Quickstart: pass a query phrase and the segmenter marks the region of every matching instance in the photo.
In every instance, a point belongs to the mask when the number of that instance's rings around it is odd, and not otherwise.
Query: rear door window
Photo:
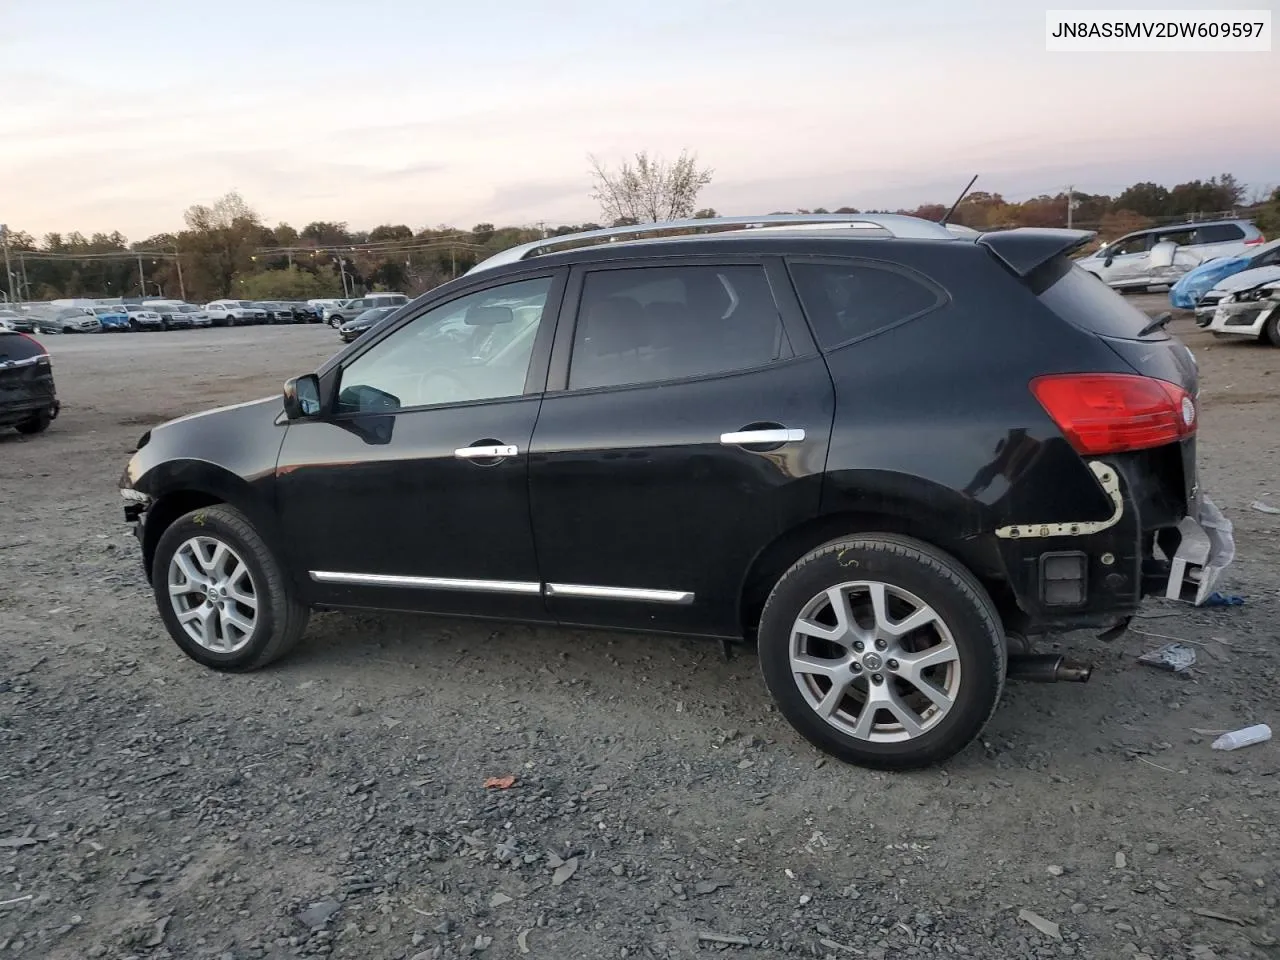
[[[570,365],[569,389],[582,389],[651,383],[719,374],[759,367],[793,355],[763,266],[752,264],[714,266],[658,266],[592,271],[585,276]]]
[[[922,315],[934,309],[946,300],[945,293],[925,278],[890,265],[851,261],[791,262],[789,269],[803,308],[819,344],[826,351]]]
[[[1048,285],[1038,292],[1039,299],[1056,314],[1079,328],[1098,335],[1121,339],[1166,340],[1170,336],[1161,328],[1140,337],[1140,332],[1150,323],[1150,318],[1132,305],[1093,274],[1077,266],[1067,258],[1063,258],[1052,274],[1045,278]]]

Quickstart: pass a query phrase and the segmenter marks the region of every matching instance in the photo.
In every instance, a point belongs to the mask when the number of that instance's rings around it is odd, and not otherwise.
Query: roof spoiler
[[[1008,230],[983,233],[977,239],[977,243],[986,247],[1018,277],[1025,278],[1036,269],[1059,255],[1069,254],[1083,246],[1096,236],[1096,232],[1065,229],[1031,228],[1016,228]]]

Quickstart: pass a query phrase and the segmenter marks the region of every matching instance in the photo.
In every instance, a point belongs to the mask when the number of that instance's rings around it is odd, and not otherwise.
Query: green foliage
[[[252,300],[302,300],[340,296],[342,292],[340,280],[326,273],[317,273],[295,266],[282,269],[274,269],[237,277],[236,296]]]

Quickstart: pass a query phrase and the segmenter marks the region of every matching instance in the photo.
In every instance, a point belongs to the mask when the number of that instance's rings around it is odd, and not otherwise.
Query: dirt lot
[[[48,339],[65,410],[44,437],[0,437],[0,958],[248,958],[314,955],[355,958],[547,957],[933,957],[1264,958],[1280,956],[1280,748],[1275,741],[1235,753],[1211,753],[1208,731],[1279,719],[1280,517],[1251,508],[1257,499],[1280,506],[1280,351],[1208,339],[1177,320],[1201,362],[1206,387],[1201,447],[1206,487],[1235,523],[1239,554],[1222,589],[1248,598],[1245,606],[1198,610],[1152,601],[1131,632],[1108,644],[1079,634],[1063,638],[1099,666],[1090,685],[1013,685],[982,741],[942,770],[886,776],[823,761],[772,710],[750,654],[726,661],[707,643],[388,617],[319,614],[294,656],[254,676],[219,676],[185,659],[163,632],[122,516],[115,482],[145,426],[196,409],[266,395],[338,347],[333,330],[312,326]],[[1160,633],[1199,644],[1199,665],[1188,679],[1134,664]],[[485,791],[485,777],[515,775],[514,789]]]

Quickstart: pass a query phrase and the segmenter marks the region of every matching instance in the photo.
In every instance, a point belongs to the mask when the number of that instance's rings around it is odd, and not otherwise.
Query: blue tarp
[[[1185,273],[1172,287],[1169,294],[1171,303],[1174,307],[1184,309],[1194,309],[1200,298],[1220,281],[1247,268],[1253,256],[1242,256],[1213,260],[1200,265]]]

